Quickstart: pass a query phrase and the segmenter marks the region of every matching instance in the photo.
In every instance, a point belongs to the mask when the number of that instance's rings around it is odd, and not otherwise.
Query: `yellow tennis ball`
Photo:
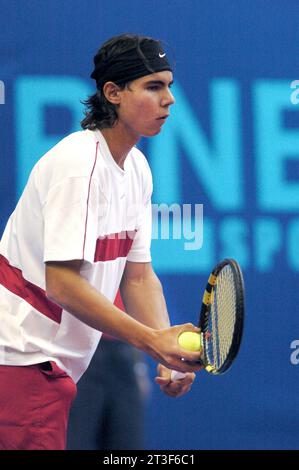
[[[178,338],[178,342],[181,348],[191,351],[198,351],[202,348],[201,337],[199,333],[193,332],[184,332],[180,334]]]

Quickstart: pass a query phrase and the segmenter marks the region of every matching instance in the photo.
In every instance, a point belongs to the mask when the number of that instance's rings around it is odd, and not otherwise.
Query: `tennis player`
[[[156,381],[166,394],[175,397],[188,392],[200,365],[194,365],[200,354],[180,349],[176,340],[182,331],[198,330],[192,324],[171,327],[161,285],[152,268],[150,250],[152,177],[146,158],[135,146],[141,136],[151,137],[159,133],[169,115],[174,99],[170,89],[173,79],[172,69],[160,41],[138,35],[122,35],[106,41],[94,58],[94,69],[91,76],[96,82],[97,92],[87,100],[87,111],[82,123],[83,130],[67,136],[40,159],[33,169],[23,193],[7,224],[0,245],[0,449],[64,449],[69,409],[76,393],[76,383],[87,368],[103,332],[127,342],[148,354],[159,363]],[[112,304],[120,287],[127,314]],[[182,380],[170,381],[171,368],[189,374]]]

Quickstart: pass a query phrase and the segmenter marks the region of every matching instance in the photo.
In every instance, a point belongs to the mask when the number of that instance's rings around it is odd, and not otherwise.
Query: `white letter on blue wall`
[[[173,88],[176,103],[171,110],[171,117],[159,135],[149,141],[148,151],[155,180],[155,201],[161,203],[182,203],[182,174],[184,166],[180,152],[182,148],[195,174],[211,203],[217,210],[236,210],[241,208],[243,203],[243,180],[241,146],[241,128],[239,88],[235,81],[226,79],[214,79],[211,84],[211,130],[212,142],[210,143],[199,123],[197,115],[188,102],[181,87],[176,84]]]
[[[58,76],[25,76],[17,79],[16,84],[16,120],[17,124],[16,133],[17,173],[17,195],[19,196],[23,189],[32,168],[38,159],[62,138],[63,136],[46,135],[44,128],[45,117],[44,114],[45,106],[64,106],[71,110],[72,118],[72,127],[71,132],[79,129],[79,124],[83,117],[81,100],[86,98],[92,92],[90,88],[83,80],[72,77]]]
[[[5,104],[5,87],[4,82],[0,80],[0,104]]]
[[[283,111],[288,110],[296,111],[296,107],[290,102],[290,88],[289,81],[279,80],[275,81],[267,80],[259,80],[254,87],[254,115],[257,164],[256,162],[257,176],[257,192],[259,205],[261,209],[273,211],[297,211],[299,206],[299,181],[287,181],[286,176],[286,162],[291,159],[299,161],[299,129],[287,129],[282,127],[283,115]]]

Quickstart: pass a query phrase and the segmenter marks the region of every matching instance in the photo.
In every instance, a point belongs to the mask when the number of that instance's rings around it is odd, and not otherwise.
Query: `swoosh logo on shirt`
[[[163,54],[159,53],[159,57],[161,58],[165,57],[166,53]]]

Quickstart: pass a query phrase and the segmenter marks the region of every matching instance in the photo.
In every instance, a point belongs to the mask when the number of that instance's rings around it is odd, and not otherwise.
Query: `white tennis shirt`
[[[45,290],[45,261],[84,260],[80,274],[112,302],[115,298],[127,260],[134,262],[150,262],[152,177],[147,161],[141,152],[134,147],[126,158],[123,171],[116,163],[101,132],[86,130],[73,133],[61,141],[40,159],[33,169],[27,184],[14,212],[9,219],[0,244],[0,363],[10,365],[29,365],[49,360],[53,360],[77,382],[87,367],[98,344],[101,333],[85,324],[47,298]]]

